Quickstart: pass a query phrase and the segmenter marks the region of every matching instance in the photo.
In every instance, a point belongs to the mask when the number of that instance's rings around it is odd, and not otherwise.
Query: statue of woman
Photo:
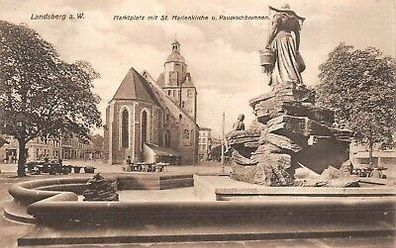
[[[295,86],[303,85],[301,74],[305,69],[305,65],[299,52],[300,42],[300,33],[301,25],[304,19],[291,10],[288,4],[281,7],[281,9],[277,9],[270,6],[270,9],[276,12],[273,17],[271,32],[266,47],[267,50],[271,50],[275,57],[275,63],[272,65],[268,65],[264,66],[264,70],[270,77],[269,85],[274,86],[280,85],[280,84],[288,86],[290,85]]]

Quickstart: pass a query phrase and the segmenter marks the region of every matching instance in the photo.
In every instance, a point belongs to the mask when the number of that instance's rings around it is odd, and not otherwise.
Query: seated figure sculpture
[[[241,131],[245,130],[245,124],[243,122],[245,118],[244,114],[240,114],[238,117],[236,123],[235,121],[232,127],[232,131]]]
[[[232,130],[227,134],[225,142],[226,149],[225,154],[229,154],[233,151],[230,150],[231,146],[230,148],[229,138],[233,136],[236,133],[234,132],[243,131],[245,130],[245,125],[243,122],[245,118],[244,114],[240,114],[237,119],[238,120],[234,122],[232,126]]]

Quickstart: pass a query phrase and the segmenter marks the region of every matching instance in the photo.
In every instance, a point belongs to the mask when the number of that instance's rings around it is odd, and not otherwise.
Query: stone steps
[[[26,235],[18,239],[18,246],[57,245],[108,244],[143,243],[180,242],[228,241],[264,240],[293,239],[332,238],[383,237],[394,237],[395,233],[395,229],[388,225],[381,223],[377,223],[367,226],[356,224],[352,226],[322,225],[318,225],[306,223],[298,223],[294,225],[283,226],[273,223],[258,225],[242,225],[226,223],[212,223],[212,225],[206,225],[203,222],[198,225],[179,225],[177,226],[164,224],[160,225],[148,225],[125,227],[100,227],[82,228],[74,227],[58,229],[52,228],[38,227]]]
[[[33,224],[36,223],[36,219],[31,215],[27,214],[26,209],[28,207],[22,204],[19,204],[13,201],[8,201],[10,202],[5,203],[3,211],[4,217],[10,220],[20,222]]]

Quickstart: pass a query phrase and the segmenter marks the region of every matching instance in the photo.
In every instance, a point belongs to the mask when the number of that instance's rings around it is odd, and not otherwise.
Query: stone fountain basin
[[[396,193],[393,186],[380,186],[364,188],[312,188],[290,187],[267,187],[235,181],[225,176],[197,176],[187,175],[165,174],[134,174],[126,173],[106,176],[111,181],[118,180],[119,190],[155,190],[193,186],[196,199],[176,200],[164,201],[164,200],[137,202],[132,201],[118,202],[82,202],[77,199],[85,188],[88,177],[47,179],[19,183],[12,186],[9,191],[14,198],[13,204],[5,209],[5,215],[12,218],[14,207],[21,210],[20,216],[25,211],[25,219],[20,217],[20,221],[33,222],[68,222],[72,220],[94,222],[110,221],[111,222],[120,221],[131,218],[140,219],[147,219],[179,217],[187,218],[211,218],[221,216],[234,217],[238,216],[275,214],[284,213],[302,215],[329,212],[349,212],[353,214],[360,211],[366,212],[371,209],[382,214],[385,212],[394,213],[396,204]],[[18,214],[14,214],[16,218],[17,220]]]
[[[388,181],[382,180],[384,185],[380,185],[360,183],[361,187],[348,187],[344,188],[338,187],[271,187],[259,185],[233,180],[229,177],[207,176],[202,176],[194,175],[194,185],[196,194],[202,199],[208,200],[225,201],[231,201],[252,200],[256,201],[274,199],[282,199],[282,197],[286,197],[291,201],[295,198],[300,200],[307,197],[317,199],[322,198],[323,202],[328,198],[339,198],[345,201],[349,199],[362,197],[368,200],[378,198],[385,199],[384,197],[396,198],[396,187]],[[367,177],[364,181],[370,181]]]
[[[30,245],[104,243],[207,241],[291,238],[385,236],[394,235],[395,231],[394,223],[396,206],[396,199],[393,187],[380,187],[353,189],[334,189],[331,197],[325,196],[320,188],[271,188],[237,182],[223,176],[194,176],[194,190],[197,200],[158,201],[86,202],[78,201],[78,197],[87,182],[88,177],[39,180],[16,184],[10,188],[10,193],[14,198],[13,204],[4,209],[5,216],[16,220],[35,223],[36,227],[32,232],[17,240],[19,245]],[[128,191],[136,185],[145,189],[143,182],[147,176],[147,194],[152,190],[159,190],[161,186],[161,178],[153,181],[151,175],[122,174],[105,177],[111,180],[122,179],[121,187]],[[163,175],[164,184],[171,185],[175,188],[191,186],[193,181],[192,175]],[[22,207],[20,217],[15,212],[16,206]],[[374,189],[380,188],[382,192]]]
[[[78,200],[78,196],[81,195],[86,188],[86,183],[92,177],[84,176],[79,177],[69,178],[68,177],[60,178],[36,180],[18,183],[11,186],[8,192],[14,197],[13,201],[7,204],[4,209],[4,213],[7,218],[23,222],[33,223],[37,222],[37,216],[30,214],[30,206],[35,204],[41,206],[40,204],[48,202],[55,203],[65,203],[70,204]],[[160,173],[122,173],[118,174],[113,174],[105,175],[106,178],[113,182],[118,181],[118,190],[158,190],[169,189],[193,186],[193,176],[184,174]]]

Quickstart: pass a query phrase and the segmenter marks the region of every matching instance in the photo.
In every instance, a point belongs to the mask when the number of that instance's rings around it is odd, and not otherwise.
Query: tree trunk
[[[370,138],[369,145],[369,167],[372,168],[373,166],[373,155],[372,157],[373,149],[373,143],[371,139]]]
[[[23,177],[26,176],[25,168],[26,158],[26,142],[23,140],[18,140],[19,146],[18,164],[18,166],[17,173],[19,177]]]

